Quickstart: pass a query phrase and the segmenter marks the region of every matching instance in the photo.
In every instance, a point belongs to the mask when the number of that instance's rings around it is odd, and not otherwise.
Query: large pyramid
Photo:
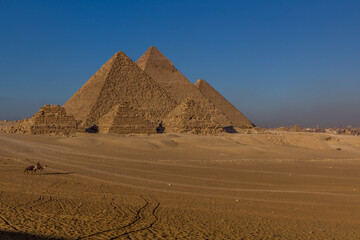
[[[168,131],[185,132],[200,134],[212,134],[224,131],[233,132],[233,127],[249,127],[253,126],[249,120],[208,84],[204,80],[200,80],[194,85],[183,76],[165,56],[154,47],[152,47],[135,63],[122,52],[115,53],[62,107],[55,105],[46,105],[37,113],[29,119],[22,120],[13,127],[5,130],[9,132],[16,133],[51,134],[70,135],[76,132],[94,132],[127,134],[128,133],[152,133]]]
[[[156,129],[157,127],[156,125],[152,124],[144,118],[144,113],[139,109],[132,107],[127,103],[115,105],[108,113],[102,116],[99,120],[98,126],[99,128],[99,132],[104,133],[116,133],[120,134],[137,133],[157,133]]]
[[[156,48],[152,46],[136,61],[137,65],[143,70],[162,87],[179,103],[183,101],[187,98],[191,98],[202,108],[210,115],[212,120],[222,125],[223,127],[231,125],[231,121],[220,111],[205,97],[201,93],[184,75],[175,68],[173,63],[168,59]]]
[[[128,57],[122,52],[118,52],[103,65],[63,106],[69,114],[73,115],[77,120],[81,120],[84,127],[91,127],[98,124],[98,120],[112,109],[115,105],[127,103],[136,108],[141,109],[144,113],[146,119],[155,124],[159,124],[164,117],[177,106],[176,101],[155,82]]]
[[[194,85],[199,89],[202,94],[210,100],[210,102],[214,104],[218,109],[222,111],[231,122],[234,127],[239,127],[243,128],[252,127],[254,126],[244,115],[229,102],[209,84],[204,80],[203,79],[199,79]]]
[[[213,121],[209,113],[198,105],[195,101],[189,98],[187,98],[180,104],[171,112],[169,114],[164,121],[164,126],[167,131],[171,131],[183,133],[190,133],[206,135],[211,134],[219,133],[224,131],[222,127],[218,123]]]

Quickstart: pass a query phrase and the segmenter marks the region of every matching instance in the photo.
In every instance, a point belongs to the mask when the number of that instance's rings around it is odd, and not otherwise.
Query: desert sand
[[[0,120],[0,145],[0,239],[360,239],[360,137],[298,132],[297,128],[286,131],[263,130],[255,127],[245,116],[204,80],[200,80],[193,86],[157,48],[152,47],[135,63],[122,52],[118,52],[103,65],[62,107],[57,105],[46,105],[30,118],[14,123]],[[25,168],[38,162],[47,167],[41,172],[24,173]]]
[[[360,137],[309,133],[266,131],[262,132],[252,129],[246,133],[226,134],[214,136],[202,136],[182,134],[125,135],[80,133],[75,137],[23,135],[0,133],[0,239],[7,239],[360,239]],[[42,173],[23,174],[25,167],[38,162],[48,166]],[[7,124],[1,122],[2,127]]]

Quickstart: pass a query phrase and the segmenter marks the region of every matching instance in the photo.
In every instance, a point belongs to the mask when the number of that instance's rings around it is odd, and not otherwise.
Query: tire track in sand
[[[78,239],[85,239],[100,235],[103,235],[103,239],[117,239],[124,236],[137,232],[149,229],[159,220],[155,213],[158,208],[161,204],[155,198],[151,197],[154,201],[149,201],[141,195],[139,196],[144,200],[145,204],[138,209],[133,218],[130,222],[117,228],[113,228],[91,234],[77,238]],[[151,218],[155,218],[152,221]],[[121,233],[118,232],[121,231]]]
[[[110,238],[110,240],[118,239],[118,238],[126,236],[130,234],[146,230],[150,230],[157,221],[158,223],[159,218],[157,217],[155,213],[158,208],[159,208],[160,204],[160,202],[156,200],[156,199],[151,196],[151,197],[155,202],[155,206],[150,213],[151,215],[154,219],[149,225],[142,227],[138,229],[131,230],[129,231],[114,237]],[[149,202],[144,198],[141,196],[147,203]],[[140,212],[139,215],[140,217]]]

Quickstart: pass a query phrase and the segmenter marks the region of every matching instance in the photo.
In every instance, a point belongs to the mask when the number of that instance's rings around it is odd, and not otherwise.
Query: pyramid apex
[[[151,45],[153,46],[150,46],[149,50],[158,50],[155,46]]]
[[[198,79],[195,83],[194,85],[197,87],[201,86],[201,85],[205,84],[210,85],[203,79]]]
[[[114,54],[116,56],[127,56],[123,51],[119,51]]]
[[[203,79],[199,79],[195,82],[198,83],[208,83]]]
[[[174,66],[172,62],[154,46],[151,46],[136,62],[136,63],[141,69],[145,71],[146,68],[150,65],[155,66],[160,66],[163,68],[167,68],[171,70],[173,70]]]
[[[154,55],[159,56],[159,55],[165,58],[166,58],[160,51],[159,49],[154,46],[150,46],[148,50],[143,54],[146,55]]]

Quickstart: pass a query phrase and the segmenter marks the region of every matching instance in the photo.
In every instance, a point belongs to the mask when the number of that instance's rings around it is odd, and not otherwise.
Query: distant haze
[[[360,14],[360,1],[205,1],[163,1],[109,1],[103,2],[59,1],[0,1],[0,119],[15,120],[31,116],[46,104],[64,104],[112,55],[121,49],[135,62],[153,44],[193,83],[198,79],[204,79],[225,97],[256,125],[266,127],[286,126],[296,124],[305,127],[319,126],[326,127],[347,126],[360,127]]]

